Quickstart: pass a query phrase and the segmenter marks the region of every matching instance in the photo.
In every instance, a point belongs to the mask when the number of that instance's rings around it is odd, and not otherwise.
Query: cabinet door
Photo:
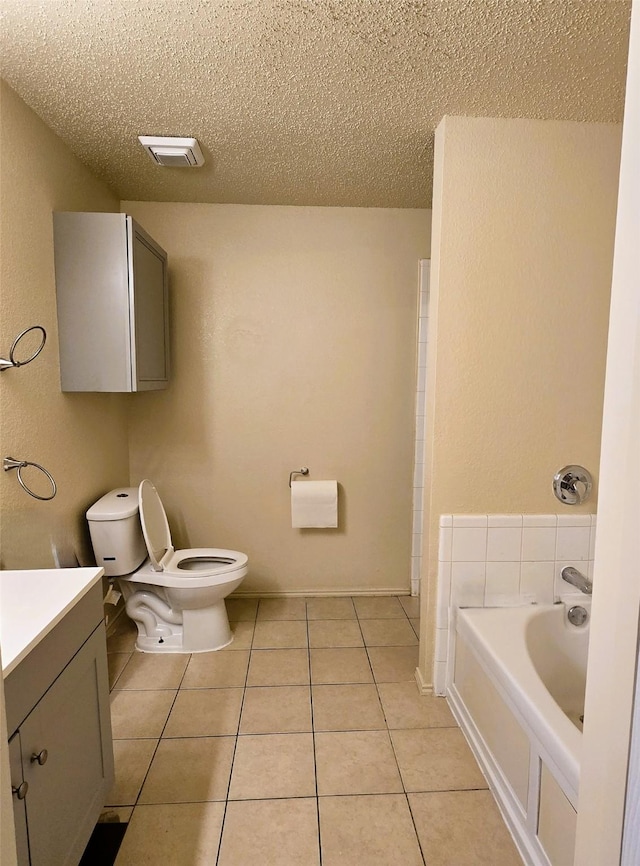
[[[76,866],[88,841],[113,779],[113,758],[109,715],[104,626],[100,626],[81,648],[20,727],[20,737],[24,778],[29,784],[26,806],[31,866]],[[35,756],[43,758],[42,749],[47,751],[46,759],[41,765]]]
[[[18,866],[29,866],[29,856],[25,802],[24,796],[20,797],[14,791],[13,798],[13,806],[16,842],[17,858]],[[13,789],[18,789],[24,781],[22,769],[20,740],[20,736],[17,732],[9,741],[9,754],[11,785]]]
[[[166,387],[169,375],[168,318],[168,303],[166,257],[164,253],[132,220],[132,229],[130,240],[133,249],[130,293],[133,310],[133,330],[132,369],[134,390],[146,390]]]

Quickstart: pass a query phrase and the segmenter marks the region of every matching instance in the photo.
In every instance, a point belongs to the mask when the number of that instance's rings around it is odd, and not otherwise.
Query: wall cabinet
[[[54,212],[54,241],[61,384],[62,391],[133,392],[166,388],[169,380],[169,344],[167,254],[129,215],[113,213],[76,213]]]
[[[9,752],[19,866],[77,866],[101,811],[113,780],[113,758],[110,719],[105,630],[102,620],[101,586],[97,585],[94,591],[66,616],[55,629],[5,680],[6,705],[10,736]]]

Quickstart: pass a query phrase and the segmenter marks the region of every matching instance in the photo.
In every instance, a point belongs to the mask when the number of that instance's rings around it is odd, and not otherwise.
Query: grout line
[[[233,749],[226,795],[224,802],[224,806],[217,851],[215,862],[216,866],[219,862],[222,846],[225,824],[234,765],[240,732],[240,728],[246,695],[249,672],[251,664],[251,654],[253,650],[253,646],[255,634],[255,626],[257,622],[257,614],[260,602],[256,607],[256,618],[253,622],[254,626],[252,633],[246,672],[242,698]]]
[[[311,653],[309,627],[308,611],[307,606],[308,602],[305,600],[305,612],[307,616],[306,621],[307,639],[308,651],[307,649],[309,677],[309,692],[311,716],[311,727],[314,770],[315,796],[316,803],[317,833],[319,866],[322,866],[322,848],[320,830],[320,812],[318,786],[318,780],[315,731],[315,723],[313,701],[312,674],[311,665]]]
[[[401,783],[405,799],[420,851],[423,861],[426,865],[427,862],[417,829],[409,800],[403,775],[401,770],[391,729],[389,729],[388,734]]]
[[[133,804],[127,804],[127,807],[131,805],[133,810],[130,818],[133,818],[133,813],[139,802],[140,796],[161,742],[170,716],[176,701],[183,680],[192,657],[192,654],[190,653],[178,686],[175,690],[175,694],[168,714],[163,725],[160,735],[157,739],[156,745],[154,750],[152,756]],[[152,691],[151,689],[147,690],[121,690],[120,691]],[[174,689],[158,689],[158,691],[169,691]],[[133,738],[136,739],[156,739],[156,738]],[[112,807],[116,809],[121,807]]]

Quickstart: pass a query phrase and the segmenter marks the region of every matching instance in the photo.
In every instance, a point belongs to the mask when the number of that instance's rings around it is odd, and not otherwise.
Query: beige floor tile
[[[132,654],[130,653],[109,653],[107,656],[109,680],[109,688],[113,689],[121,673],[131,658]]]
[[[230,621],[255,621],[256,617],[259,599],[240,598],[228,597],[225,601],[228,616]]]
[[[376,682],[380,683],[411,682],[415,685],[415,671],[418,664],[419,646],[410,646],[408,647],[369,647],[367,651],[371,664]]]
[[[410,618],[410,622],[413,630],[417,637],[420,637],[420,618]]]
[[[361,619],[360,624],[366,646],[413,646],[418,645],[418,639],[403,612],[403,619]]]
[[[365,648],[325,648],[311,649],[311,679],[314,684],[365,683],[374,682],[367,654]]]
[[[307,621],[279,621],[263,620],[256,622],[253,645],[253,649],[284,648],[307,648]]]
[[[354,603],[357,615],[359,619],[385,619],[394,618],[405,619],[406,617],[404,610],[397,597],[354,597]]]
[[[420,618],[420,598],[411,596],[400,596],[398,599],[404,610],[406,615],[411,618]]]
[[[311,713],[310,690],[309,686],[283,686],[279,687],[254,687],[246,689],[244,699],[240,724],[240,734],[305,732],[311,732]]]
[[[429,866],[522,866],[522,862],[504,822],[489,791],[455,791],[457,792],[409,794],[409,801],[418,834]]]
[[[379,683],[378,689],[389,729],[406,728],[458,727],[449,708],[445,698],[441,697],[420,695],[415,680],[411,682],[391,683]]]
[[[208,690],[195,689],[179,691],[164,732],[164,737],[190,737],[234,735],[237,733],[243,694],[243,689],[214,689]]]
[[[358,647],[364,646],[362,635],[357,620],[317,620],[308,622],[309,632],[309,645],[313,648],[325,648]]]
[[[310,733],[294,734],[238,736],[233,768],[229,798],[234,800],[301,797],[315,796],[315,779],[313,737]]]
[[[260,600],[257,616],[258,621],[265,620],[306,620],[306,604],[304,598],[264,598]]]
[[[116,859],[116,866],[156,866],[163,864],[170,866],[209,866],[216,862],[224,812],[224,804],[207,802],[163,805],[149,805],[137,806],[135,810]]]
[[[385,730],[386,726],[375,685],[365,684],[351,684],[349,685],[322,685],[312,686],[314,731]]]
[[[406,791],[415,792],[442,791],[486,788],[487,784],[469,747],[461,731],[457,728],[432,728],[417,730],[401,730],[391,731],[391,736],[398,763]]]
[[[300,866],[319,866],[318,822],[315,798],[295,799],[237,801],[228,803],[218,866]]]
[[[233,640],[229,645],[217,651],[226,653],[241,650],[246,650],[251,649],[254,633],[255,621],[232,621],[230,618],[230,625],[233,635]]]
[[[106,806],[134,805],[136,801],[158,742],[156,739],[128,739],[113,741],[115,769],[115,780],[106,800]]]
[[[121,674],[116,684],[117,689],[147,689],[151,690],[164,689],[178,689],[190,658],[190,654],[158,654],[135,652]]]
[[[309,664],[309,654],[307,649],[273,649],[269,650],[253,650],[250,659],[247,686],[306,685],[310,683]]]
[[[222,800],[226,799],[234,751],[235,737],[198,737],[183,739],[162,739],[159,745],[142,790],[139,802],[145,804],[162,803],[195,802],[209,800]]]
[[[355,609],[351,598],[345,597],[327,597],[325,598],[311,598],[307,599],[307,618],[310,620],[327,620],[356,619]]]
[[[114,690],[111,695],[111,712],[112,734],[115,739],[150,738],[160,738],[177,692],[172,690],[141,690],[137,691],[127,690]]]
[[[405,796],[397,794],[386,795],[326,797],[319,798],[321,848],[323,866],[409,866],[423,866],[423,860]]]
[[[238,650],[231,653],[224,653],[214,652],[193,654],[189,662],[181,686],[184,689],[207,688],[244,687],[246,680],[250,650]]]
[[[316,733],[315,741],[318,795],[402,793],[403,788],[388,731],[359,731],[358,732]]]

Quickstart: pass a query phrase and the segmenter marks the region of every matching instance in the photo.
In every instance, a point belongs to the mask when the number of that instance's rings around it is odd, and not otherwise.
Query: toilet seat
[[[246,554],[233,550],[212,548],[174,549],[166,513],[158,493],[151,481],[144,479],[138,487],[139,513],[145,542],[150,559],[130,577],[135,580],[152,583],[159,586],[178,586],[186,589],[225,583],[240,576],[238,572],[246,574],[248,559]]]

